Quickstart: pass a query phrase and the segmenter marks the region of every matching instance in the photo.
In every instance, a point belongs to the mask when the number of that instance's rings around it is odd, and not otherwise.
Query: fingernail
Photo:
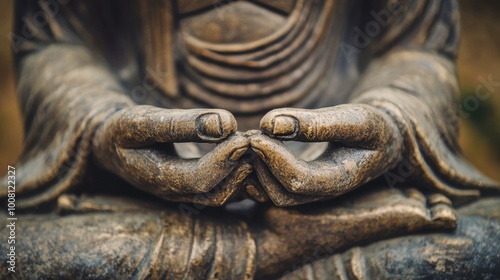
[[[297,126],[298,121],[295,118],[287,116],[278,116],[274,118],[273,123],[273,129],[272,131],[273,135],[279,136],[283,136],[292,134],[296,132]]]
[[[197,120],[197,131],[198,135],[202,138],[208,137],[211,138],[219,138],[223,136],[223,134],[222,123],[219,115],[217,114],[207,114],[200,116]]]
[[[242,148],[238,149],[232,153],[230,157],[229,158],[230,160],[235,161],[241,158],[242,155],[246,152],[248,148],[246,147],[244,148]]]

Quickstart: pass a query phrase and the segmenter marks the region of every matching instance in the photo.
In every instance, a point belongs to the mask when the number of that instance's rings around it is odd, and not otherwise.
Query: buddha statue
[[[457,140],[459,119],[457,105],[458,85],[455,62],[459,38],[459,14],[456,0],[354,0],[255,0],[241,1],[197,0],[136,0],[116,1],[16,0],[15,29],[10,36],[15,55],[18,94],[25,127],[24,151],[15,167],[15,191],[18,238],[15,245],[16,276],[21,278],[246,279],[392,279],[396,278],[489,279],[499,276],[500,185],[480,173],[461,156]],[[6,177],[0,186],[0,197],[6,200],[10,192]],[[3,270],[1,279],[13,272]],[[4,264],[11,259],[3,253]],[[10,251],[7,242],[1,248]]]

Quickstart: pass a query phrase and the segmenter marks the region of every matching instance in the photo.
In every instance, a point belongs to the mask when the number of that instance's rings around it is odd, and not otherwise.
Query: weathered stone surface
[[[500,202],[484,196],[499,196],[500,186],[478,172],[461,157],[457,142],[458,114],[454,105],[457,89],[455,58],[458,40],[457,0],[424,1],[394,0],[366,1],[329,0],[231,1],[90,1],[48,2],[16,1],[16,34],[25,34],[15,43],[19,99],[24,116],[26,136],[24,152],[16,167],[16,196],[19,215],[18,235],[24,239],[18,245],[20,276],[43,278],[132,278],[217,279],[274,278],[282,276],[316,279],[375,277],[380,278],[457,277],[494,278],[499,249],[496,212],[481,212],[481,207],[498,209]],[[252,209],[236,211],[220,207],[249,197],[256,203]],[[456,216],[455,209],[475,201],[475,206]],[[7,197],[7,186],[0,185],[0,198]],[[313,255],[311,262],[304,263],[304,257]]]

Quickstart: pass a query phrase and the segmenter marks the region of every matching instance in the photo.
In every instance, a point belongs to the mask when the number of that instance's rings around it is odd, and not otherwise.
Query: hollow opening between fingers
[[[300,142],[292,141],[284,141],[284,145],[292,151],[292,153],[301,159],[307,161],[307,162],[312,161],[318,158],[322,153],[326,151],[328,144],[327,142],[309,143]]]
[[[202,143],[188,142],[186,143],[174,143],[174,147],[176,152],[177,152],[178,156],[184,159],[196,159],[200,158],[208,153],[213,150],[216,145],[217,144],[209,143]]]
[[[307,143],[292,141],[285,141],[284,144],[286,146],[298,157],[306,161],[312,161],[316,159],[326,150],[328,146],[328,142],[312,143]],[[210,143],[202,143],[189,142],[185,143],[174,143],[175,150],[179,156],[184,159],[196,159],[200,158],[208,153],[213,150],[216,144]],[[251,157],[249,149],[248,153],[243,156],[242,159],[246,158]]]

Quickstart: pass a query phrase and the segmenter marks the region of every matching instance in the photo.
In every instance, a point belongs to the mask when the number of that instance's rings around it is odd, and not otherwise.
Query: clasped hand
[[[403,148],[403,138],[394,120],[385,112],[372,106],[363,104],[348,104],[313,110],[285,108],[273,110],[265,115],[260,121],[260,132],[238,133],[236,120],[229,111],[216,109],[165,109],[149,106],[136,106],[120,110],[104,121],[93,137],[94,156],[102,167],[126,180],[137,187],[169,201],[190,202],[213,206],[223,205],[239,194],[244,187],[242,183],[249,174],[255,170],[261,186],[272,201],[279,206],[291,206],[338,196],[348,192],[391,169],[400,161]],[[282,141],[319,142],[329,142],[328,148],[315,160],[305,161],[296,156],[284,145]],[[218,143],[212,151],[197,159],[185,159],[177,156],[173,143],[195,142]],[[243,153],[257,154],[252,161],[241,160]],[[216,189],[216,193],[204,196],[199,194],[212,192]]]

